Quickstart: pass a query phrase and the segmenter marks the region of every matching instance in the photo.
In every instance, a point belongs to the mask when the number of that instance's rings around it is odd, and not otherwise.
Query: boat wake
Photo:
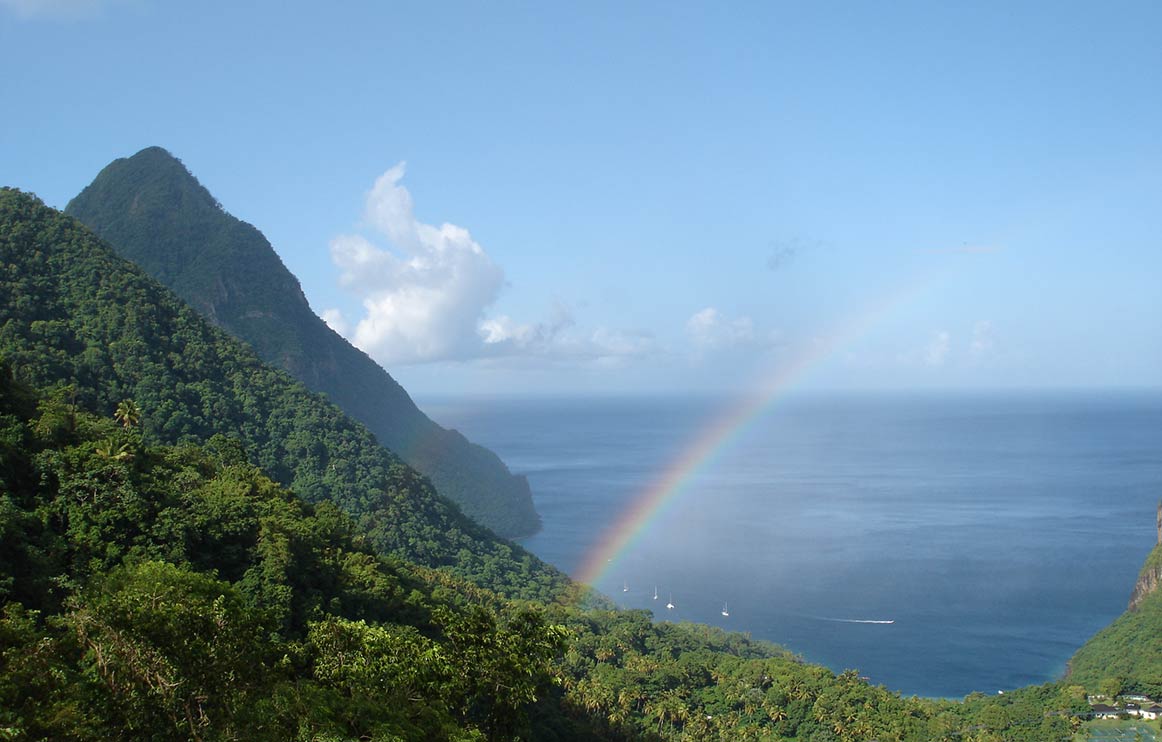
[[[885,625],[894,624],[896,620],[853,619],[825,617],[818,617],[819,620],[844,623],[867,624],[874,624]]]

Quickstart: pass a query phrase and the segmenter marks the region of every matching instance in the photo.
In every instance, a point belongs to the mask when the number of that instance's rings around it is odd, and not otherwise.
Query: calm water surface
[[[623,606],[652,609],[659,618],[711,623],[773,641],[837,670],[850,668],[905,694],[958,697],[973,691],[991,692],[1058,678],[1074,649],[1123,611],[1138,570],[1155,539],[1153,510],[1162,494],[1162,394],[1125,392],[935,396],[871,395],[807,396],[778,403],[715,456],[595,585]],[[527,473],[545,529],[523,543],[537,555],[573,574],[632,500],[646,490],[729,405],[726,399],[654,398],[606,399],[421,399],[431,417],[496,451],[514,472]],[[675,610],[663,607],[672,594]]]

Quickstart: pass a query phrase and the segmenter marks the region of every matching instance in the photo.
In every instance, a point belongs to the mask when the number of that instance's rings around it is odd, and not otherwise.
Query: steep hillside
[[[510,537],[530,534],[540,528],[526,478],[513,475],[494,453],[431,421],[418,409],[403,388],[375,362],[334,332],[311,310],[296,278],[287,270],[268,241],[256,228],[231,216],[177,159],[161,148],[152,147],[110,164],[68,206],[65,212],[81,220],[122,255],[167,286],[214,323],[253,346],[261,358],[284,369],[314,391],[323,392],[350,415],[365,424],[383,444],[430,478],[440,493],[458,503],[467,514],[501,534]]]
[[[1162,592],[1157,590],[1162,569],[1162,543],[1154,548],[1148,556],[1133,590],[1127,611],[1110,625],[1103,629],[1078,650],[1069,663],[1069,682],[1085,686],[1092,691],[1117,686],[1128,692],[1139,692],[1157,697],[1162,694]]]
[[[1094,692],[1113,685],[1127,692],[1144,693],[1156,698],[1162,694],[1162,593],[1155,592],[1142,599],[1134,611],[1127,611],[1082,646],[1070,661],[1068,682],[1084,686]]]
[[[218,433],[239,441],[252,462],[309,502],[332,501],[356,519],[380,552],[397,554],[427,566],[452,568],[459,574],[508,595],[551,598],[569,584],[561,573],[467,519],[455,505],[436,494],[427,480],[378,444],[372,434],[320,395],[260,360],[250,347],[214,327],[160,284],[111,250],[80,223],[13,189],[2,189],[0,201],[0,356],[6,356],[20,378],[40,388],[73,383],[77,402],[88,409],[112,411],[121,399],[134,398],[144,414],[146,439],[165,442],[208,441]]]
[[[584,739],[584,730],[553,708],[543,710],[534,729],[527,712],[553,688],[553,664],[564,646],[565,628],[547,624],[540,609],[508,604],[469,585],[373,553],[352,521],[329,502],[310,507],[246,463],[229,446],[150,446],[143,441],[131,417],[93,416],[58,394],[36,400],[0,363],[0,676],[0,738],[10,740],[77,739],[234,740],[409,739],[456,740],[543,738],[556,727]]]

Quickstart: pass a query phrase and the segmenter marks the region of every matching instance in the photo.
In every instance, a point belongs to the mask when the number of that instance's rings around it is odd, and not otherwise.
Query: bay
[[[595,586],[623,607],[651,609],[659,619],[710,623],[772,641],[837,671],[853,667],[873,682],[909,694],[944,698],[1007,689],[1059,678],[1074,650],[1123,611],[1141,563],[1155,541],[1155,508],[1162,494],[1162,392],[1084,392],[934,394],[805,394],[779,401],[727,437],[693,468],[687,452],[731,407],[731,399],[706,397],[530,398],[439,398],[420,401],[431,417],[496,451],[514,472],[527,474],[545,528],[522,544],[574,576],[635,500],[676,468],[692,468],[679,489],[616,558],[606,564]]]

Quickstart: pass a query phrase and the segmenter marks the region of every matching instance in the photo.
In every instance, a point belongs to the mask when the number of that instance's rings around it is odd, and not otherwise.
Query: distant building
[[[1155,704],[1140,710],[1139,715],[1142,719],[1155,720],[1162,717],[1162,706]]]
[[[1092,718],[1099,719],[1117,718],[1121,712],[1118,708],[1105,704],[1099,703],[1091,706]]]

